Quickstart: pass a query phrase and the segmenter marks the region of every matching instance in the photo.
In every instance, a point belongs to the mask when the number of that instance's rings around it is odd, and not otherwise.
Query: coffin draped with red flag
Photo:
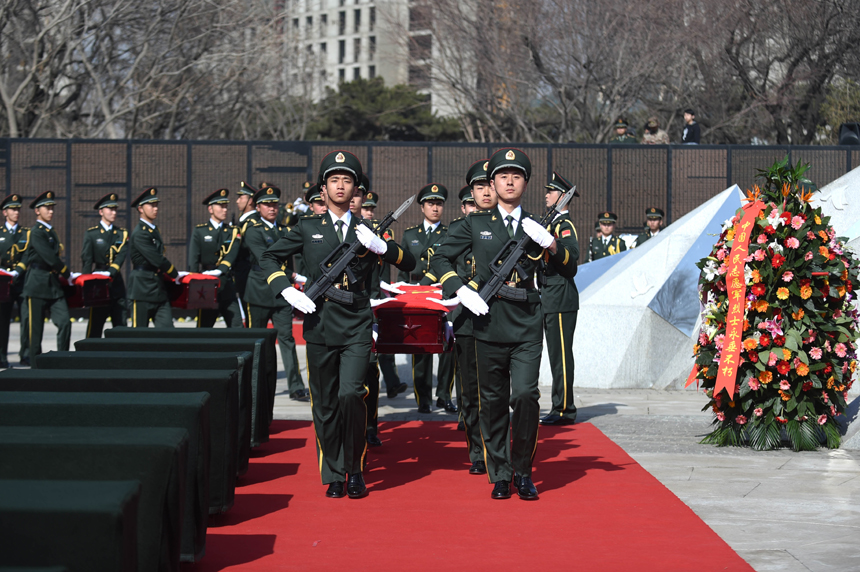
[[[450,352],[453,348],[453,334],[448,322],[448,313],[444,307],[427,299],[431,298],[442,300],[441,288],[436,286],[418,286],[398,285],[397,288],[403,292],[374,307],[374,313],[377,319],[378,336],[375,341],[375,349],[376,353],[393,354],[399,353],[412,354],[430,354]]]

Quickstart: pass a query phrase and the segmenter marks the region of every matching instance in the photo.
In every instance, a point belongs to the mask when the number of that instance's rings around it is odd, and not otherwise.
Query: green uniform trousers
[[[30,358],[40,355],[42,351],[42,339],[44,327],[44,317],[46,313],[58,329],[57,336],[57,351],[68,351],[70,346],[71,326],[69,311],[65,298],[49,299],[32,297],[27,299],[29,319],[29,330]]]
[[[219,302],[219,309],[202,309],[198,310],[197,328],[213,328],[219,314],[223,317],[226,325],[230,328],[243,328],[243,323],[238,300],[236,298],[225,302]]]
[[[433,358],[433,354],[412,354],[413,386],[416,399],[416,404],[420,406],[423,402],[432,403]],[[436,397],[450,401],[454,383],[454,357],[453,352],[439,354],[439,363],[437,377]]]
[[[460,409],[460,418],[464,424],[469,457],[472,463],[483,460],[483,448],[481,438],[479,419],[479,395],[477,381],[477,367],[476,344],[474,336],[460,336],[456,338],[455,345],[456,367],[456,377],[458,384],[458,393]]]
[[[148,327],[150,319],[153,323],[154,327],[174,327],[172,315],[172,310],[169,302],[152,302],[132,300],[131,311],[132,327],[139,328],[144,328]]]
[[[20,319],[20,339],[19,360],[29,356],[29,324],[26,300],[19,296],[12,301],[0,303],[0,352],[1,350],[0,359],[7,360],[9,335],[12,317],[14,313],[14,306],[18,304]]]
[[[545,338],[552,375],[552,411],[572,421],[576,419],[577,410],[574,404],[574,395],[573,390],[574,374],[573,340],[578,312],[544,313]]]
[[[271,320],[277,333],[277,339],[288,384],[288,392],[292,394],[304,389],[304,384],[299,371],[295,340],[293,336],[293,314],[292,307],[288,306],[280,308],[249,305],[245,306],[249,328],[266,328]]]
[[[366,426],[368,415],[365,399],[369,390],[364,384],[371,346],[370,341],[353,343],[343,346],[329,346],[321,344],[307,343],[308,381],[322,483],[326,485],[336,481],[345,481],[347,475],[363,471],[366,451]]]
[[[368,395],[365,401],[367,409],[367,422],[366,426],[368,434],[378,435],[378,407],[380,391],[380,372],[377,354],[371,352],[368,367],[365,376],[365,384],[368,389]]]
[[[108,317],[110,316],[112,327],[127,327],[127,305],[125,297],[117,300],[112,300],[109,305],[90,308],[86,338],[101,338],[103,333],[104,326]]]
[[[480,425],[488,477],[491,483],[511,480],[514,471],[523,476],[531,476],[532,462],[536,450],[540,412],[538,384],[542,347],[541,341],[514,343],[487,342],[476,338],[477,354],[477,376],[480,399]],[[509,416],[509,408],[514,411]]]
[[[391,354],[378,354],[378,363],[386,389],[392,389],[398,387],[401,382],[399,377],[395,360],[395,355]]]

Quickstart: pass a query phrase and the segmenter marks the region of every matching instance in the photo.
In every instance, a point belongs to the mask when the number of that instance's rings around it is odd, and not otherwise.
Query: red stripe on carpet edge
[[[689,508],[594,426],[587,423],[557,428],[542,428],[532,476],[541,495],[538,501],[492,500],[487,477],[470,475],[464,435],[454,424],[434,422],[380,423],[381,448],[369,449],[366,477],[370,495],[363,499],[327,499],[319,477],[313,432],[309,422],[274,421],[271,441],[254,450],[248,474],[241,478],[234,507],[227,514],[210,517],[206,556],[198,564],[182,566],[186,572],[350,569],[355,570],[535,569],[549,565],[567,570],[713,571],[753,570]]]

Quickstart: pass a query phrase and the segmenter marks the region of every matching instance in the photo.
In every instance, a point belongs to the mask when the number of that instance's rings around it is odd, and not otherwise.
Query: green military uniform
[[[619,237],[613,234],[607,238],[599,237],[593,237],[589,239],[589,253],[588,262],[598,260],[607,256],[614,255],[627,250],[625,241]],[[608,222],[617,223],[617,215],[610,212],[604,212],[599,215],[599,222]]]
[[[91,307],[87,330],[87,338],[101,338],[106,318],[111,317],[112,327],[125,327],[127,323],[126,289],[121,268],[128,254],[128,230],[114,225],[107,229],[101,222],[97,225],[86,230],[81,253],[82,273],[105,272],[111,277],[110,293],[110,304],[105,306]],[[109,208],[118,208],[117,195],[112,193],[98,200],[94,209]]]
[[[165,250],[164,243],[157,226],[141,219],[132,231],[129,241],[129,255],[132,266],[132,274],[127,295],[131,302],[132,327],[147,327],[151,319],[155,327],[173,327],[172,312],[167,292],[166,280],[175,280],[178,276],[177,268],[164,256]],[[158,202],[157,188],[151,187],[143,192],[131,205],[133,209],[141,205]]]
[[[574,372],[573,340],[579,305],[579,294],[573,277],[579,255],[577,233],[567,211],[557,215],[547,228],[559,243],[564,243],[571,253],[573,269],[573,274],[567,272],[563,275],[554,267],[542,261],[538,277],[538,282],[541,292],[541,305],[544,318],[544,330],[549,362],[552,374],[552,407],[548,415],[541,419],[541,424],[571,424],[575,421],[577,413],[573,394]],[[559,174],[554,172],[551,183],[545,188],[563,193],[573,186]]]
[[[329,484],[343,482],[347,474],[351,477],[362,474],[365,461],[368,388],[364,385],[371,349],[372,314],[369,302],[374,270],[381,257],[361,247],[352,269],[357,282],[349,284],[345,275],[338,280],[339,288],[353,292],[354,299],[351,305],[338,303],[321,296],[315,300],[316,310],[304,318],[304,338],[307,344],[308,378],[322,483]],[[347,213],[342,217],[348,221],[345,232],[330,210],[328,214],[304,217],[279,241],[264,253],[261,263],[272,293],[280,298],[282,291],[291,286],[291,278],[281,267],[293,255],[302,252],[306,262],[308,286],[321,277],[320,264],[341,242],[339,231],[345,244],[356,242],[357,217]],[[345,151],[335,151],[323,158],[319,180],[323,183],[331,172],[348,172],[357,180],[361,180],[361,164],[355,156]],[[390,240],[382,260],[407,271],[415,267],[414,256]]]
[[[28,246],[26,250],[26,264],[27,271],[23,292],[28,308],[30,352],[30,358],[40,355],[44,325],[44,314],[48,312],[52,321],[58,329],[57,336],[57,351],[69,351],[71,328],[70,318],[61,277],[65,283],[70,279],[69,269],[60,257],[62,246],[58,234],[49,224],[37,219],[36,223],[29,231]],[[52,206],[56,204],[53,191],[47,191],[35,199],[29,206],[34,209],[43,206]]]
[[[619,135],[617,134],[609,140],[609,144],[638,144],[636,138],[626,133],[626,130],[624,133]],[[616,129],[624,128],[625,130],[628,126],[627,119],[620,117],[613,123],[613,128]]]
[[[12,280],[10,288],[10,296],[8,301],[0,303],[0,364],[0,368],[9,368],[7,357],[10,323],[12,318],[14,307],[17,303],[20,317],[20,341],[19,358],[25,365],[29,357],[29,324],[27,318],[26,304],[21,294],[24,283],[26,268],[22,260],[27,247],[28,229],[19,223],[10,228],[7,221],[0,228],[0,268],[8,272],[18,274]],[[0,205],[0,210],[11,209],[20,209],[22,205],[22,198],[16,193],[5,198]]]
[[[403,234],[403,245],[419,262],[413,271],[409,272],[402,271],[398,273],[398,281],[428,285],[438,282],[437,277],[430,272],[430,262],[434,252],[441,244],[447,235],[447,227],[439,222],[429,233],[430,224],[425,221],[421,224],[406,229]],[[429,413],[432,400],[433,354],[412,354],[413,387],[419,412]],[[452,352],[439,354],[439,361],[436,392],[437,406],[449,409],[454,381],[454,357]],[[417,201],[421,203],[427,200],[438,199],[443,201],[447,199],[447,187],[433,183],[424,187],[419,191]],[[456,407],[450,407],[451,412],[457,412]]]
[[[227,326],[233,328],[243,327],[241,314],[236,293],[236,288],[232,273],[232,268],[239,254],[241,243],[238,228],[223,222],[218,224],[210,218],[209,222],[197,225],[192,232],[189,248],[188,265],[189,271],[213,273],[218,276],[220,283],[217,297],[218,301],[218,309],[199,309],[198,314],[197,327],[213,327],[219,314],[223,317]],[[229,190],[220,188],[204,200],[203,205],[229,204]]]
[[[306,391],[299,369],[295,340],[292,333],[293,323],[293,309],[282,297],[274,295],[267,284],[267,275],[261,267],[263,253],[283,236],[287,229],[276,223],[271,223],[261,218],[246,223],[242,241],[249,251],[251,268],[248,277],[243,300],[249,328],[259,327],[266,328],[270,319],[278,333],[278,339],[290,396],[294,399],[306,399]],[[254,198],[257,204],[279,201],[281,190],[275,187],[268,187],[257,192]]]
[[[245,307],[244,298],[245,288],[251,267],[250,252],[243,240],[240,244],[240,248],[238,256],[233,266],[233,271],[236,288],[238,294],[243,308]],[[237,224],[240,237],[244,237],[247,227],[254,221],[260,222],[259,213],[255,210],[251,210],[241,215]],[[237,194],[253,197],[258,191],[254,188],[242,180]],[[247,315],[245,319],[247,323]]]
[[[664,216],[664,212],[660,209],[656,207],[650,207],[645,210],[646,215],[646,219],[657,220],[662,220]],[[635,245],[636,248],[660,232],[652,233],[648,227],[643,232],[638,235]]]
[[[473,317],[472,323],[476,346],[477,376],[480,400],[480,423],[485,459],[489,480],[494,483],[510,482],[513,474],[530,479],[533,459],[537,444],[538,419],[540,413],[538,384],[543,336],[543,321],[539,294],[534,285],[534,276],[539,260],[544,259],[561,275],[571,275],[575,267],[575,259],[569,246],[559,241],[555,255],[545,251],[533,241],[528,241],[525,256],[520,260],[525,279],[514,273],[507,284],[510,288],[524,288],[527,298],[526,302],[515,302],[496,296],[487,301],[489,309],[487,314]],[[507,215],[499,207],[491,210],[474,212],[449,232],[447,239],[434,253],[433,270],[440,278],[445,296],[453,296],[462,285],[477,291],[491,278],[491,268],[499,251],[510,239],[517,240],[525,236],[521,221],[531,216],[519,207],[509,216],[520,219],[511,230],[506,222]],[[529,158],[520,150],[502,149],[489,160],[488,179],[498,170],[510,167],[522,169],[528,179],[531,169]],[[456,261],[471,249],[474,260],[475,276],[467,284],[455,270]]]

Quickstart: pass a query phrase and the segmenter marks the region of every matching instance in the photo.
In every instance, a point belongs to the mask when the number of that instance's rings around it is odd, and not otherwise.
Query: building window
[[[408,78],[408,83],[418,89],[426,89],[430,87],[430,76],[428,66],[424,65],[410,65],[408,72],[409,80]]]
[[[360,67],[357,67],[353,68],[353,79],[356,80],[360,79]]]
[[[354,12],[354,33],[358,33],[360,31],[361,19],[361,10],[359,9],[355,9]]]
[[[320,43],[320,52],[323,56],[324,55],[327,53],[327,45],[324,41],[323,43]]]
[[[338,71],[338,78],[340,82],[346,81],[345,80],[345,70],[344,68],[340,68]]]
[[[430,29],[431,17],[431,9],[429,5],[425,4],[418,4],[409,8],[409,31],[421,31]]]
[[[424,35],[412,36],[410,41],[409,52],[410,58],[413,60],[426,60],[431,58],[432,52],[432,36],[428,34]]]
[[[359,61],[361,49],[361,38],[354,38],[353,55],[353,62],[356,63]]]
[[[339,28],[338,35],[344,35],[346,30],[346,11],[339,11]]]
[[[309,16],[307,17],[306,18],[306,29],[308,33],[312,33],[313,23],[313,16]]]
[[[326,34],[328,21],[327,14],[323,14],[322,16],[321,14],[320,25],[320,32],[322,35]]]
[[[346,54],[345,40],[341,40],[337,43],[339,44],[338,55],[338,63],[343,64],[345,60]]]
[[[376,48],[376,37],[372,35],[369,39],[369,50],[368,57],[369,61],[373,61],[375,56]]]
[[[298,18],[294,18],[292,22],[293,24],[293,28],[296,30],[300,29],[299,28],[299,20]]]
[[[368,75],[369,79],[372,79],[376,77],[376,70],[374,65],[370,65],[368,68]]]
[[[339,6],[343,7],[344,5],[345,7],[345,0],[339,0]]]
[[[369,31],[374,31],[375,27],[376,18],[376,14],[375,7],[370,7],[369,10]]]

